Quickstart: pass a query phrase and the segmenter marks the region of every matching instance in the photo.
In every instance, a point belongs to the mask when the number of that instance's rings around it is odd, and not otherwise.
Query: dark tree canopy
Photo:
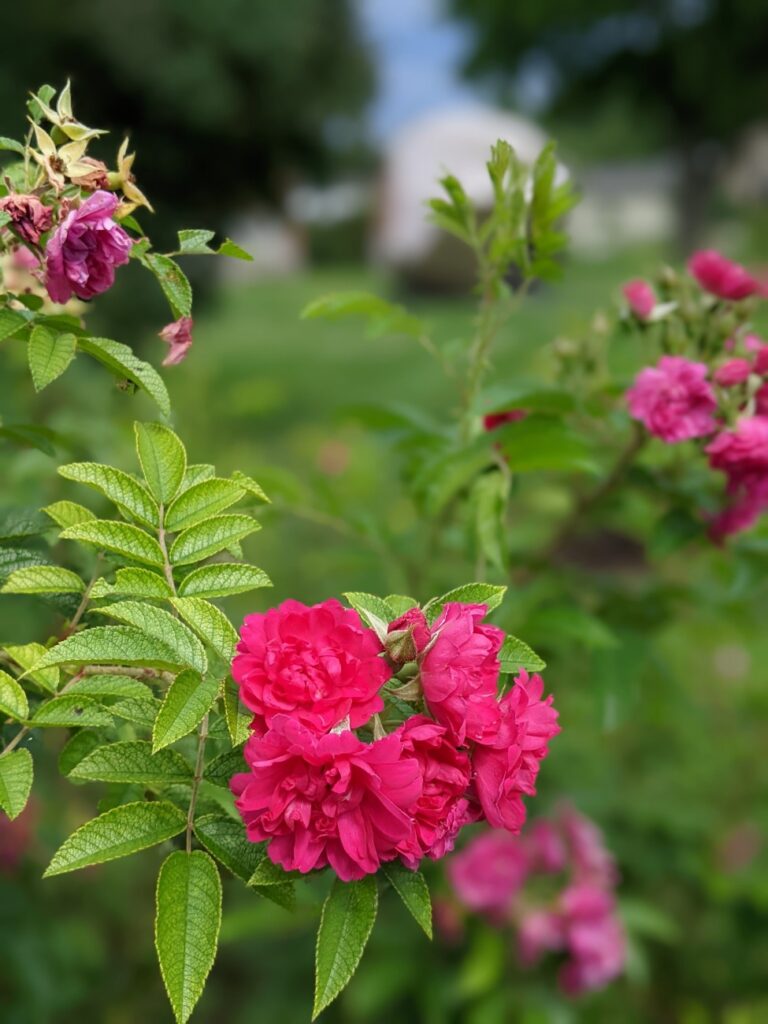
[[[76,110],[85,123],[130,133],[139,155],[136,170],[145,189],[161,208],[191,209],[203,219],[208,211],[218,219],[231,206],[256,194],[275,195],[298,170],[322,176],[331,158],[338,159],[333,143],[341,137],[352,149],[356,140],[356,121],[372,91],[372,66],[359,34],[351,0],[68,0],[38,0],[27,16],[13,20],[12,38],[0,67],[0,109],[5,134],[18,134],[20,127],[14,123],[25,92],[47,80],[58,87],[68,75],[72,77]]]

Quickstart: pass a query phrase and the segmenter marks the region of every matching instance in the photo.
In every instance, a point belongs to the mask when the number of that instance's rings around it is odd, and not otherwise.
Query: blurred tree
[[[277,197],[299,171],[319,176],[361,148],[358,118],[373,89],[372,69],[350,0],[280,0],[279,4],[244,0],[39,0],[26,16],[15,21],[13,45],[8,47],[0,70],[0,106],[5,134],[13,134],[13,119],[25,92],[45,80],[57,85],[72,76],[76,107],[84,122],[120,132],[129,130],[139,152],[154,154],[136,167],[142,185],[170,222],[191,217],[211,225],[254,196]]]
[[[653,120],[661,142],[676,153],[680,168],[679,239],[686,251],[694,245],[708,208],[722,149],[768,110],[768,67],[765,56],[766,0],[539,0],[535,3],[511,3],[507,0],[449,0],[452,10],[475,28],[474,45],[466,65],[467,74],[491,81],[505,102],[517,100],[525,76],[554,114],[583,117],[585,109],[597,118],[606,106],[623,98],[629,115],[639,126]]]

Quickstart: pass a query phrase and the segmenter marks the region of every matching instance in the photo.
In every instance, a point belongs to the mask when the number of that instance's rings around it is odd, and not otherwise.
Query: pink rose
[[[571,957],[561,970],[559,977],[561,987],[568,995],[578,995],[586,991],[602,988],[622,972],[626,958],[626,940],[623,927],[615,912],[615,902],[610,892],[588,884],[575,884],[565,890],[560,899],[566,946]]]
[[[11,223],[14,233],[28,244],[37,245],[42,235],[49,230],[52,224],[53,210],[42,203],[36,196],[24,194],[11,194],[0,199],[0,210],[8,214],[11,219]]]
[[[422,858],[439,859],[452,850],[458,831],[474,818],[466,796],[470,780],[470,764],[468,756],[457,749],[448,739],[446,729],[425,716],[418,715],[408,718],[396,733],[403,745],[403,756],[415,759],[418,764],[422,783],[420,796],[409,810],[413,823],[413,831],[398,848],[403,860],[408,867],[415,869]]]
[[[571,807],[566,807],[561,810],[560,818],[562,830],[570,848],[573,874],[578,880],[607,888],[613,888],[619,880],[614,858],[604,844],[602,833],[594,823]]]
[[[500,664],[498,656],[505,634],[496,627],[481,623],[487,611],[486,605],[451,603],[446,604],[431,630],[432,641],[420,661],[420,680],[429,711],[439,722],[450,730],[457,743],[463,744],[466,739],[479,740],[495,736],[499,726],[500,712],[496,697]]]
[[[651,315],[656,304],[656,297],[653,289],[649,283],[641,279],[636,279],[626,283],[622,290],[630,309],[637,319],[644,321],[648,320]]]
[[[717,251],[709,249],[696,252],[689,261],[688,266],[689,271],[703,289],[720,298],[732,301],[742,300],[760,291],[760,283],[740,265],[730,261]]]
[[[185,359],[192,344],[193,319],[189,316],[183,316],[165,326],[159,333],[159,337],[169,345],[169,351],[163,362],[162,366],[170,366],[179,364]]]
[[[507,423],[517,422],[525,418],[528,414],[526,410],[520,409],[509,409],[511,410],[486,414],[483,419],[483,423],[485,431],[491,431]]]
[[[525,967],[531,967],[537,963],[546,952],[562,950],[565,944],[564,923],[561,915],[553,911],[536,908],[524,912],[518,929],[518,950],[521,964]]]
[[[361,726],[384,707],[378,691],[391,676],[391,670],[380,655],[383,649],[375,633],[363,625],[357,613],[332,599],[311,607],[289,599],[276,609],[246,616],[232,667],[232,676],[239,686],[241,700],[255,715],[252,727],[261,733],[270,727],[276,716],[288,714],[315,732],[324,733],[348,719],[352,729]]]
[[[741,358],[734,358],[729,360],[715,371],[713,375],[714,381],[719,385],[723,387],[732,387],[740,384],[747,380],[752,371],[752,365],[747,359]]]
[[[535,795],[535,784],[541,761],[547,755],[549,740],[560,731],[557,721],[557,712],[552,705],[552,695],[542,701],[543,681],[540,675],[530,676],[523,670],[516,679],[513,687],[500,703],[501,722],[497,735],[486,742],[478,743],[473,752],[474,781],[476,792],[486,818],[493,828],[504,828],[513,833],[519,832],[525,820],[525,812],[522,795]]]
[[[733,430],[722,430],[706,449],[712,469],[724,471],[727,479],[727,491],[735,500],[710,524],[710,535],[718,542],[727,536],[749,528],[768,507],[768,416],[757,415],[741,419]]]
[[[564,870],[568,862],[568,851],[558,829],[554,823],[545,819],[539,819],[530,826],[526,833],[526,842],[537,869],[545,873],[555,873]]]
[[[639,373],[632,388],[626,393],[631,416],[644,424],[647,430],[667,443],[675,443],[710,434],[717,428],[713,415],[717,405],[714,393],[706,378],[708,370],[705,364],[693,362],[680,356],[662,356],[657,367],[647,367]]]
[[[129,235],[113,218],[118,206],[117,195],[104,191],[96,191],[79,206],[68,214],[49,239],[46,249],[47,290],[53,302],[66,303],[74,293],[80,299],[89,299],[109,289],[114,282],[115,268],[128,262],[132,245]]]
[[[495,919],[501,919],[508,913],[530,870],[530,857],[524,844],[518,839],[503,831],[489,831],[475,837],[467,846],[448,860],[448,876],[457,896],[468,909],[491,914]]]
[[[243,750],[251,773],[235,775],[230,784],[250,842],[267,842],[267,854],[274,864],[304,873],[329,865],[343,881],[355,880],[377,871],[381,863],[396,858],[398,846],[407,840],[413,828],[409,809],[418,801],[422,784],[418,760],[404,756],[401,739],[396,733],[366,745],[350,731],[318,736],[292,717],[280,715],[263,738],[253,734]]]

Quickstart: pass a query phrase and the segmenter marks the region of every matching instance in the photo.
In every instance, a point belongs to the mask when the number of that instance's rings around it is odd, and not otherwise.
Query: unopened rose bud
[[[423,613],[419,608],[412,608],[390,624],[385,644],[387,655],[393,665],[400,666],[415,660],[429,642],[430,636],[430,631]]]

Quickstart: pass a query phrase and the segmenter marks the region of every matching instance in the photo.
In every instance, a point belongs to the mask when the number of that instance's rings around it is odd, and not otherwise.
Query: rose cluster
[[[448,874],[454,893],[464,908],[481,914],[496,926],[512,925],[516,932],[520,965],[531,968],[549,951],[566,955],[558,976],[562,989],[571,996],[603,987],[621,973],[626,959],[626,938],[617,912],[614,892],[618,879],[615,864],[596,825],[570,807],[562,807],[552,820],[539,819],[520,838],[496,831],[481,833],[448,861]]]
[[[494,826],[518,832],[525,818],[523,795],[533,794],[540,761],[546,756],[549,739],[559,731],[551,697],[543,698],[543,680],[521,671],[510,690],[499,699],[501,630],[484,623],[486,606],[448,602],[432,625],[416,606],[378,633],[364,625],[357,612],[332,599],[311,607],[290,599],[275,609],[246,617],[231,670],[243,703],[253,714],[252,733],[243,750],[249,771],[232,778],[231,786],[250,841],[266,843],[267,856],[286,870],[306,873],[329,865],[344,882],[376,872],[381,864],[398,858],[413,870],[425,856],[437,860],[451,850],[462,826],[484,818]]]
[[[653,435],[670,444],[705,438],[709,439],[704,448],[711,468],[725,474],[728,503],[710,523],[710,533],[716,541],[751,526],[768,506],[768,345],[744,328],[715,348],[703,349],[704,361],[679,354],[664,354],[655,365],[642,369],[626,394],[630,414]],[[689,271],[700,287],[723,304],[738,304],[765,291],[760,282],[745,269],[712,250],[695,253],[689,263]],[[659,307],[653,288],[645,281],[630,281],[623,291],[635,318],[641,321],[651,320]]]

